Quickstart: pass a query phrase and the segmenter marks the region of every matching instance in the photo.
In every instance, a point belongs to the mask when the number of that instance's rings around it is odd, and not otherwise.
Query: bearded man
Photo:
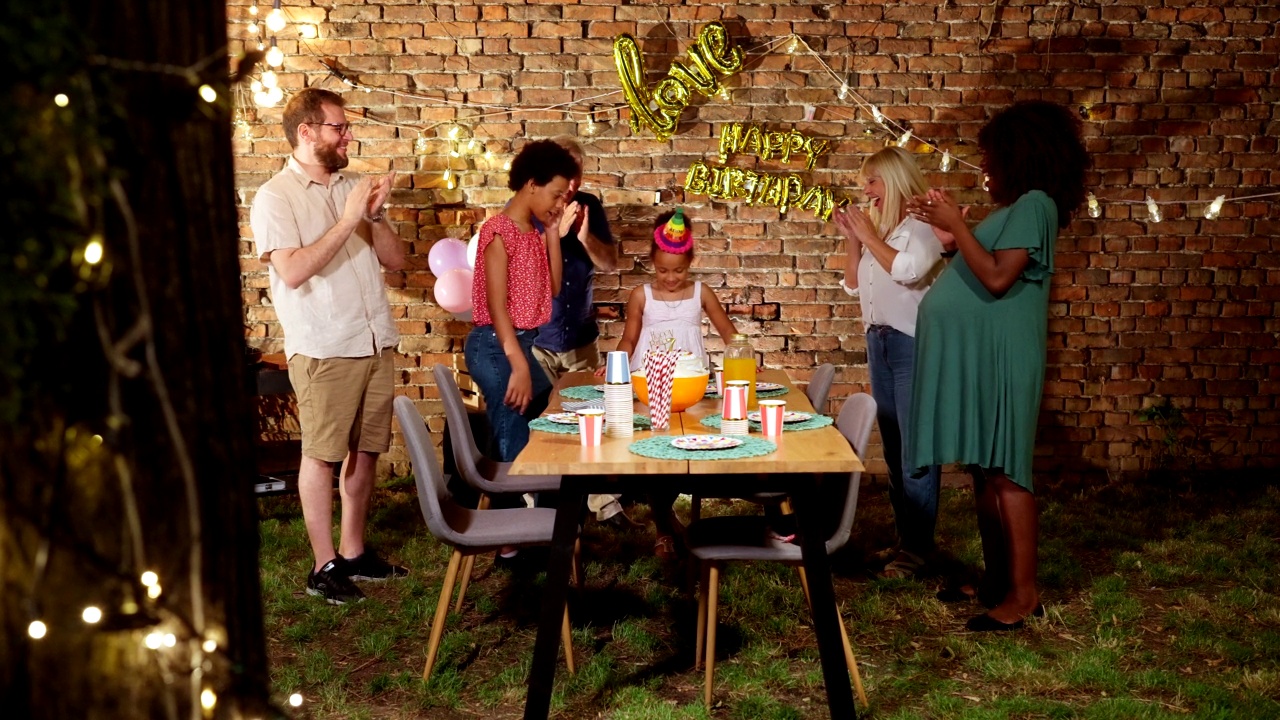
[[[353,138],[341,95],[320,88],[306,88],[292,97],[283,111],[283,131],[293,150],[284,169],[260,187],[253,201],[250,222],[259,258],[269,266],[270,295],[283,330],[290,380],[296,393],[302,437],[302,454],[298,482],[303,515],[314,558],[305,591],[336,605],[364,599],[352,580],[384,580],[406,575],[406,569],[389,563],[365,546],[364,537],[378,455],[389,449],[393,390],[393,353],[399,337],[390,312],[382,270],[400,271],[405,261],[404,245],[383,214],[395,173],[374,179],[343,172],[348,163],[348,145]],[[332,466],[342,462],[340,542],[335,550],[332,528]]]

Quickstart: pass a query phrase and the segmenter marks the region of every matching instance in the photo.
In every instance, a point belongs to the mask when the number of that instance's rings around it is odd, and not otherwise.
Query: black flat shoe
[[[1045,610],[1043,604],[1038,604],[1033,610],[1031,614],[1034,617],[1039,618],[1043,618],[1045,615]]]
[[[1012,623],[1005,623],[998,620],[986,613],[972,617],[968,620],[966,624],[967,629],[973,632],[1002,632],[1013,631],[1021,629],[1025,626],[1024,620],[1020,619]]]

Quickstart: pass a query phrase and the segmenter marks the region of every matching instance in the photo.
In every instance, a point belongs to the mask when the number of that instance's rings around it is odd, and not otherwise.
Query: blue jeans
[[[550,380],[535,359],[532,350],[536,329],[515,331],[527,363],[532,383],[533,398],[522,415],[503,402],[512,368],[501,346],[493,326],[475,326],[465,339],[464,354],[468,370],[485,397],[486,411],[500,462],[512,462],[528,442],[529,434],[528,422],[539,416],[547,407],[552,387]]]
[[[887,325],[872,325],[867,330],[867,343],[872,395],[877,404],[877,421],[883,441],[884,455],[889,473],[889,493],[901,549],[923,557],[933,550],[940,482],[940,468],[935,465],[922,470],[910,467],[904,451],[908,444],[908,428],[911,406],[915,340],[911,337]]]

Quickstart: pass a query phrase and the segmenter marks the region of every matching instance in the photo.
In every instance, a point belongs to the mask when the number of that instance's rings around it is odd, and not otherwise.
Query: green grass
[[[1202,483],[1176,492],[1153,483],[1132,482],[1093,488],[1047,488],[1041,491],[1040,587],[1047,612],[1021,632],[991,637],[967,633],[962,624],[978,607],[940,604],[933,595],[945,575],[965,573],[981,563],[968,491],[944,490],[939,519],[940,575],[918,581],[876,580],[863,559],[892,541],[892,523],[882,487],[865,487],[852,545],[834,558],[836,591],[871,704],[870,718],[1082,718],[1280,718],[1280,487],[1255,477],[1251,482]],[[295,716],[313,718],[513,718],[521,716],[540,603],[541,575],[497,570],[481,555],[461,613],[449,613],[433,678],[421,680],[428,634],[450,549],[434,542],[421,522],[411,484],[399,480],[379,490],[371,523],[372,542],[413,570],[405,581],[364,586],[370,599],[356,606],[333,608],[303,594],[309,552],[295,499],[262,500],[262,579],[274,692],[280,700],[298,691],[307,699]],[[652,558],[652,530],[612,531],[589,523],[583,540],[588,582],[584,594],[570,596],[577,674],[570,676],[559,664],[552,706],[555,717],[616,720],[801,719],[826,717],[824,686],[807,610],[794,568],[769,565],[732,565],[722,574],[714,707],[702,704],[703,674],[693,669],[695,595],[685,586],[687,567]],[[707,500],[706,514],[745,511],[749,506]]]

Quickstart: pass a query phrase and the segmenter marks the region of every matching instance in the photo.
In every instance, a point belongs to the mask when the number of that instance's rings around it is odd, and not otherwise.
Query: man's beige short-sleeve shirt
[[[370,241],[370,227],[363,221],[334,257],[323,269],[294,290],[287,286],[272,265],[269,270],[270,294],[284,332],[284,349],[287,358],[299,354],[314,358],[367,357],[398,343],[398,333],[392,320],[380,263]],[[347,196],[358,180],[355,176],[340,172],[333,175],[328,186],[313,181],[292,156],[284,169],[259,188],[251,208],[250,223],[259,257],[266,263],[272,250],[305,247],[314,243],[339,221]]]

